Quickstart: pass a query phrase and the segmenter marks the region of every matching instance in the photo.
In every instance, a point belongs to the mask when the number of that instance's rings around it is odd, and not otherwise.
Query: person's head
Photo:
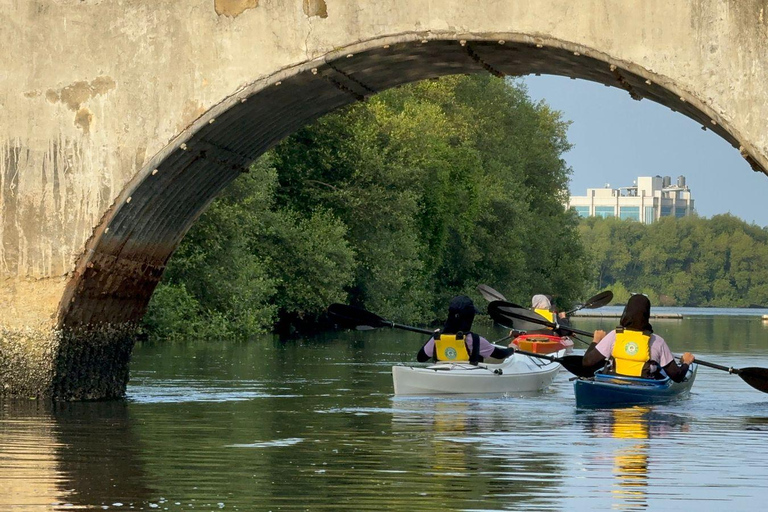
[[[453,298],[449,305],[448,312],[448,316],[443,329],[443,333],[454,334],[460,332],[466,333],[470,332],[475,315],[477,311],[472,300],[468,296],[460,295]]]
[[[542,294],[537,294],[532,297],[531,303],[533,309],[538,309],[549,310],[551,307],[551,303],[547,296]]]
[[[649,321],[651,304],[647,296],[640,294],[634,294],[629,299],[620,320],[620,326],[631,330],[652,332],[652,327]]]

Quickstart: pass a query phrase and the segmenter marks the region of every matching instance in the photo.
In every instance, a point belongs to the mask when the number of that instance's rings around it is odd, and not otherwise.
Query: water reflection
[[[56,452],[60,446],[55,434],[55,423],[46,411],[40,411],[40,404],[36,402],[23,402],[15,407],[6,403],[0,403],[0,474],[0,510],[9,510],[12,506],[37,507],[42,510],[45,506],[66,500],[66,493],[61,487],[62,478],[56,456]]]
[[[403,398],[393,399],[392,434],[398,443],[409,440],[410,447],[402,461],[408,468],[405,478],[412,486],[422,487],[430,502],[423,510],[437,510],[443,507],[453,510],[474,508],[481,502],[484,509],[509,509],[512,503],[517,511],[530,509],[545,496],[555,495],[564,483],[565,457],[548,433],[520,422],[522,408],[536,406],[537,397],[521,399],[449,399],[443,398],[425,399]]]
[[[3,469],[0,473],[0,511],[22,506],[25,510],[50,510],[87,508],[122,503],[128,505],[144,501],[150,497],[151,492],[147,489],[141,463],[137,455],[138,444],[135,438],[125,402],[69,403],[54,404],[36,401],[10,401],[0,404],[0,464]]]
[[[624,441],[612,451],[613,467],[613,481],[611,485],[612,510],[639,510],[648,508],[649,457],[651,449],[651,439],[689,430],[688,420],[683,416],[655,411],[652,407],[637,407],[632,408],[610,409],[595,411],[586,416],[585,424],[591,434],[599,438],[611,438]]]

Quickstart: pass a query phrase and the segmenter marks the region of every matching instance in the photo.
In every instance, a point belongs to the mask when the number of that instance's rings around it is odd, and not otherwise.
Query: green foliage
[[[622,303],[627,297],[622,296],[626,291],[647,293],[655,305],[742,307],[768,304],[768,230],[747,223],[730,215],[719,215],[709,219],[689,217],[679,219],[668,217],[648,226],[629,220],[586,218],[580,224],[581,236],[593,259],[594,277],[591,291],[613,288],[616,303]]]
[[[566,139],[567,124],[544,104],[533,104],[520,84],[487,76],[454,76],[392,90],[305,127],[275,149],[275,163],[280,175],[279,201],[307,208],[328,207],[348,226],[359,264],[355,285],[350,290],[350,299],[381,314],[404,321],[433,321],[443,316],[446,302],[458,292],[477,297],[476,284],[488,283],[510,291],[515,300],[529,300],[532,293],[553,293],[563,304],[582,298],[587,262],[576,232],[578,219],[564,211],[569,171],[561,156],[570,147]]]
[[[346,227],[327,212],[317,211],[305,218],[290,209],[276,207],[274,200],[278,177],[268,158],[262,159],[249,173],[237,179],[205,213],[187,235],[169,263],[163,279],[150,302],[144,323],[152,338],[195,337],[243,338],[272,330],[279,315],[298,317],[318,314],[330,302],[345,299],[343,288],[351,283],[353,275],[353,252],[346,241]]]
[[[566,138],[567,124],[543,103],[533,104],[521,84],[486,76],[449,76],[388,91],[322,118],[283,141],[222,195],[192,228],[171,261],[149,312],[157,333],[163,323],[206,322],[221,318],[222,335],[242,336],[272,328],[275,322],[312,322],[333,302],[351,302],[401,322],[430,322],[442,319],[450,297],[463,292],[480,300],[475,287],[484,282],[505,291],[511,300],[528,301],[533,293],[551,293],[562,306],[584,298],[588,262],[578,236],[578,218],[564,209],[569,173],[561,154],[570,148]]]

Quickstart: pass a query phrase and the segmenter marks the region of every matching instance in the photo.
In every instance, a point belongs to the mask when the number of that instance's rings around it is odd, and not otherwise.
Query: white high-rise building
[[[612,188],[608,184],[603,188],[587,189],[587,196],[572,196],[567,207],[572,208],[582,217],[598,216],[603,217],[617,217],[623,219],[630,219],[649,224],[654,222],[660,218],[669,216],[684,217],[694,213],[694,202],[684,176],[678,176],[676,184],[672,185],[670,176],[656,176],[652,177],[638,177],[634,185],[628,187]]]

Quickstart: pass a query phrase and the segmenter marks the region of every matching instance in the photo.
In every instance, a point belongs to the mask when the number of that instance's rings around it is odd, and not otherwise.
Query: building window
[[[672,214],[672,206],[668,206],[662,205],[661,207],[660,216],[662,217],[671,216]]]
[[[685,206],[681,207],[679,206],[675,208],[675,216],[678,218],[686,217],[687,209]]]
[[[620,219],[624,220],[627,219],[631,220],[640,221],[640,207],[634,206],[621,206],[620,209]]]
[[[573,208],[579,216],[580,217],[584,218],[589,217],[589,210],[590,210],[589,206],[575,206],[571,208]]]
[[[615,217],[615,210],[613,206],[595,206],[595,216],[598,217],[608,218],[609,217]]]
[[[655,221],[654,214],[654,208],[651,206],[646,206],[645,209],[645,223],[647,224],[651,224]]]

